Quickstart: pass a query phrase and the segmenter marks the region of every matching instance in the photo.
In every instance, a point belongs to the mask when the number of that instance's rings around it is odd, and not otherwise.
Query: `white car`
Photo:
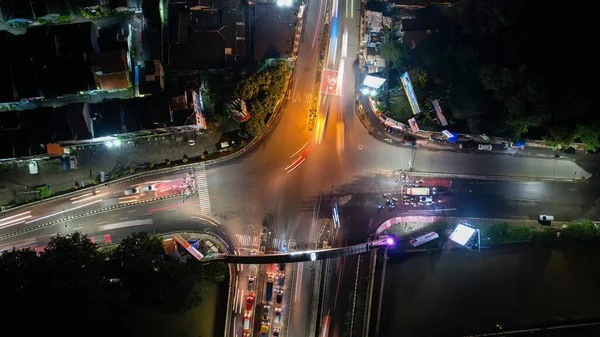
[[[279,324],[281,320],[281,308],[276,308],[275,311],[274,323],[277,324]]]
[[[539,215],[538,218],[539,221],[553,221],[554,219],[555,218],[551,215]]]
[[[492,149],[492,145],[488,144],[478,144],[478,150],[489,151],[493,150]]]
[[[432,202],[433,200],[434,199],[430,196],[420,196],[419,198],[419,202],[425,203],[426,202]]]
[[[149,186],[145,186],[141,188],[141,192],[144,192],[155,191],[155,185],[147,185]]]
[[[132,189],[128,189],[124,191],[124,194],[127,195],[131,195],[136,194],[140,192],[138,188],[130,188]]]

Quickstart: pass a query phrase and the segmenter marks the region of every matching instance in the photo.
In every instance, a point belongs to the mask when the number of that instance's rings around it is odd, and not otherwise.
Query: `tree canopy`
[[[3,301],[5,308],[3,329],[7,335],[18,335],[49,334],[72,335],[85,328],[85,335],[95,335],[95,331],[88,331],[89,327],[106,325],[122,325],[126,329],[128,315],[134,310],[142,307],[162,313],[181,313],[198,306],[201,301],[202,280],[221,282],[225,279],[227,268],[221,264],[205,265],[194,259],[190,259],[183,263],[177,263],[165,255],[160,236],[146,233],[135,233],[126,239],[112,252],[103,252],[83,234],[76,232],[70,235],[53,237],[44,252],[38,254],[30,249],[5,251],[0,256],[0,286],[3,291]],[[120,283],[109,282],[110,279],[120,279]],[[98,335],[106,334],[102,329],[98,329]]]
[[[448,117],[457,123],[452,128],[458,131],[506,136],[515,139],[522,137],[545,139],[549,144],[562,145],[578,140],[591,150],[599,147],[600,124],[596,118],[592,100],[597,87],[589,82],[586,78],[595,79],[599,73],[596,59],[600,58],[599,50],[589,43],[600,26],[588,4],[577,5],[565,12],[559,0],[552,0],[543,4],[516,0],[501,1],[491,0],[460,0],[450,9],[438,10],[437,14],[450,24],[427,38],[410,51],[411,79],[414,85],[414,68],[419,67],[426,71],[433,96],[439,99]],[[384,43],[381,54],[391,59],[398,57],[398,48]],[[415,14],[417,18],[431,14],[432,9]],[[561,29],[556,29],[556,21],[560,22]],[[415,88],[417,96],[424,95]]]
[[[233,98],[239,98],[246,102],[248,106],[248,111],[252,117],[244,124],[247,131],[253,135],[258,135],[264,126],[267,116],[272,113],[277,102],[283,94],[290,74],[290,70],[284,62],[278,62],[252,73],[242,74],[242,78],[237,84],[233,94]]]

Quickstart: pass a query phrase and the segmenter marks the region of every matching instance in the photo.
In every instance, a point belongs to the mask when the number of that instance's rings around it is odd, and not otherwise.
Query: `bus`
[[[430,232],[416,238],[410,240],[410,244],[414,247],[416,247],[433,240],[439,238],[439,237],[438,233],[434,232]]]

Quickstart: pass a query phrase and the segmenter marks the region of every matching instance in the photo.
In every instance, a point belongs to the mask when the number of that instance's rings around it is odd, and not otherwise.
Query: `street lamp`
[[[364,86],[361,90],[361,93],[364,95],[369,95],[370,91],[369,88],[365,87]]]

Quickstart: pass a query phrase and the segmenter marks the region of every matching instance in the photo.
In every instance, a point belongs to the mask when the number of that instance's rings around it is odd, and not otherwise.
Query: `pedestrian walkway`
[[[239,234],[235,234],[235,236],[242,247],[243,246],[249,248],[253,248],[258,249],[260,244],[260,237],[258,236],[254,236]]]
[[[196,188],[200,203],[200,207],[201,213],[205,214],[211,212],[210,196],[208,188],[207,177],[206,170],[203,162],[194,168],[194,174],[196,181]]]

